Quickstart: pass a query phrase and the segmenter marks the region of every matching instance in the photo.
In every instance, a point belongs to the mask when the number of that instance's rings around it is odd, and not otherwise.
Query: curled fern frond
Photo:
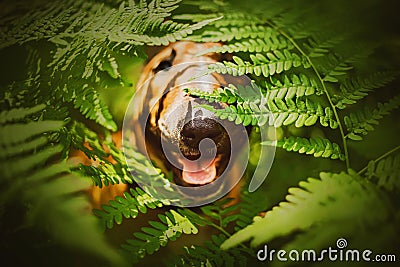
[[[344,121],[348,131],[347,138],[358,141],[362,140],[362,136],[369,134],[367,133],[374,130],[373,125],[378,125],[380,120],[386,115],[390,114],[391,111],[398,108],[400,105],[400,96],[396,96],[392,98],[392,99],[385,103],[378,103],[377,108],[373,109],[373,110],[366,106],[362,111],[352,113],[349,115],[344,117]]]
[[[297,152],[301,154],[313,155],[315,157],[320,157],[327,158],[344,160],[344,155],[341,151],[339,145],[335,143],[333,143],[329,140],[325,138],[309,138],[309,139],[298,137],[291,136],[286,138],[283,140],[279,140],[276,144],[277,147],[281,147],[287,151],[292,151]],[[270,145],[270,141],[266,143],[261,143],[264,145]]]

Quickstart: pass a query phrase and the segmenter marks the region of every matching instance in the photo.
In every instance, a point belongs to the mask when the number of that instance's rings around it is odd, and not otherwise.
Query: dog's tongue
[[[193,163],[189,161],[185,161],[183,162],[183,166],[182,177],[185,182],[192,184],[201,185],[206,184],[211,182],[215,179],[216,175],[216,166],[215,161],[214,159],[211,163],[202,165],[201,163],[199,168],[199,164]]]

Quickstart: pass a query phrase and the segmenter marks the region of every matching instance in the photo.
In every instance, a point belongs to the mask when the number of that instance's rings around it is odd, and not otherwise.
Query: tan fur
[[[148,64],[143,68],[142,73],[137,83],[135,101],[133,105],[136,109],[130,122],[130,126],[133,130],[128,138],[133,141],[140,151],[144,152],[146,148],[145,139],[139,122],[143,112],[149,111],[152,107],[154,111],[159,109],[158,101],[163,93],[164,88],[173,78],[167,72],[157,76],[157,79],[153,79],[155,75],[153,69],[162,61],[170,56],[173,49],[177,52],[174,61],[174,65],[195,61],[202,61],[212,63],[219,61],[220,59],[214,55],[207,55],[198,57],[194,57],[198,52],[214,46],[220,46],[220,44],[210,43],[176,42],[171,44],[162,50],[150,60]],[[124,184],[106,186],[102,188],[96,187],[91,188],[89,192],[92,202],[93,208],[100,208],[102,204],[105,204],[116,196],[122,196],[124,192],[128,190],[128,185]],[[168,115],[169,110],[174,108],[189,97],[182,90],[172,92],[165,97],[164,106],[160,114],[161,122],[156,122],[154,114],[150,114],[150,124],[154,127],[163,127],[162,123],[168,123],[161,120]],[[121,146],[121,132],[114,134],[113,138],[119,147]],[[182,82],[186,82],[190,73],[183,75],[176,80],[175,84]],[[150,158],[157,159],[161,151],[148,151]],[[238,186],[229,193],[229,197],[235,198],[239,192]],[[81,162],[85,164],[97,164],[87,159]],[[163,168],[163,162],[160,160],[155,160],[159,167]],[[216,80],[212,82],[220,82]],[[146,86],[146,88],[141,87]]]

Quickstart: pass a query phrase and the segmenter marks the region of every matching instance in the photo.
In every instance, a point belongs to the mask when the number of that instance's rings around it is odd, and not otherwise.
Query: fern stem
[[[378,162],[391,154],[400,149],[400,145],[396,147],[385,153],[374,160],[371,160],[375,163]],[[360,175],[368,169],[368,163],[367,165],[356,174]]]
[[[230,235],[232,234],[230,234],[225,230],[221,227],[214,223],[210,222],[208,224],[221,232],[228,237],[232,236]]]
[[[322,78],[319,72],[313,63],[311,59],[295,41],[285,32],[271,22],[267,21],[266,23],[277,31],[283,36],[289,40],[293,45],[301,54],[301,55],[305,57],[313,70],[317,76],[323,88],[325,94],[330,105],[332,109],[336,120],[337,120],[343,144],[343,149],[345,157],[346,170],[350,168],[350,164],[348,152],[346,136],[345,137],[343,126],[338,114],[335,106],[332,101],[328,91]]]

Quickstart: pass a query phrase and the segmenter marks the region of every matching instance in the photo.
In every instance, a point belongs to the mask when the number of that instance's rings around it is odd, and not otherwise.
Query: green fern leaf
[[[397,72],[388,71],[386,72],[380,72],[374,73],[366,77],[359,76],[354,78],[350,78],[344,81],[340,86],[342,94],[334,97],[333,101],[337,107],[343,109],[349,105],[354,104],[368,95],[370,91],[374,89],[379,88],[384,86],[393,80],[398,74]]]
[[[348,71],[354,68],[353,63],[357,62],[371,54],[373,50],[373,46],[364,46],[354,45],[353,49],[349,49],[346,55],[341,55],[341,56],[331,53],[326,56],[318,61],[316,65],[317,65],[324,75],[323,80],[327,82],[337,83],[344,75],[348,73]]]
[[[307,76],[303,74],[296,75],[295,73],[291,75],[282,75],[281,79],[276,78],[275,76],[271,76],[269,80],[265,82],[265,86],[267,91],[266,98],[269,99],[273,99],[277,98],[282,99],[289,99],[298,98],[304,96],[309,96],[315,94],[319,95],[323,94],[323,92],[315,79]]]
[[[102,210],[93,210],[94,214],[99,217],[102,223],[104,230],[106,227],[110,229],[114,227],[114,223],[121,224],[122,222],[122,218],[136,218],[140,213],[147,214],[147,208],[153,209],[169,204],[166,202],[162,202],[158,200],[154,199],[144,191],[137,187],[136,189],[131,188],[129,192],[125,192],[123,197],[116,197],[115,200],[111,200],[107,205],[102,205]]]
[[[373,125],[378,125],[380,120],[386,115],[390,114],[391,111],[398,108],[400,105],[400,96],[395,96],[389,101],[385,103],[378,103],[377,107],[372,111],[369,107],[365,107],[363,111],[356,112],[344,117],[344,121],[348,132],[346,136],[350,139],[357,141],[362,140],[362,136],[369,134],[367,133],[374,130]]]
[[[282,202],[278,206],[267,212],[264,218],[256,217],[253,224],[236,233],[221,245],[222,250],[228,249],[248,240],[251,240],[251,246],[256,247],[262,244],[266,244],[273,239],[280,236],[284,236],[298,230],[309,230],[315,225],[326,224],[334,221],[337,228],[330,224],[330,233],[319,237],[321,245],[326,245],[339,236],[347,236],[357,230],[363,229],[362,224],[374,220],[374,224],[379,224],[385,221],[389,218],[390,212],[386,202],[376,188],[366,183],[358,177],[354,172],[336,174],[328,173],[320,173],[320,179],[309,178],[306,182],[300,182],[300,188],[290,188],[289,193],[286,197],[287,202]],[[355,217],[360,218],[364,218],[356,221],[350,219]],[[365,208],[369,210],[369,213],[364,213]],[[350,209],[348,203],[353,203]],[[349,207],[345,209],[342,207]]]
[[[304,44],[305,50],[306,48],[307,53],[310,58],[319,57],[326,55],[330,50],[329,49],[334,47],[336,45],[343,40],[343,36],[337,35],[339,36],[330,36],[327,38],[320,38],[316,37],[315,39],[310,39],[305,43]]]
[[[202,32],[200,36],[195,35],[188,38],[193,41],[212,42],[226,42],[234,40],[239,40],[247,38],[252,38],[250,39],[259,38],[269,38],[275,34],[276,34],[276,31],[270,27],[261,26],[257,25],[247,25],[239,28],[237,27],[222,27],[215,30],[207,30]]]
[[[60,129],[64,126],[65,122],[61,121],[53,121],[47,120],[49,121],[44,121],[32,122],[24,124],[20,123],[11,124],[7,124],[3,126],[0,126],[0,144],[6,146],[10,146],[19,143],[43,133],[51,131],[55,131]]]
[[[273,52],[269,52],[264,55],[262,54],[251,54],[250,57],[252,62],[246,61],[238,60],[238,57],[233,58],[236,59],[235,63],[225,61],[216,63],[209,66],[209,72],[211,73],[215,72],[225,74],[229,74],[235,76],[240,76],[246,74],[254,74],[257,76],[263,75],[261,76],[268,77],[273,75],[276,73],[281,73],[289,70],[293,67],[298,67],[302,65],[305,67],[309,67],[304,59],[295,53],[292,53],[288,50],[279,51],[278,49]]]
[[[224,251],[219,248],[220,246],[226,238],[224,235],[213,235],[211,240],[207,241],[204,247],[193,245],[189,247],[185,247],[185,254],[178,257],[171,258],[166,261],[166,266],[233,266],[247,266],[248,261],[244,254],[243,250],[235,248],[228,251]]]
[[[344,160],[344,154],[342,154],[339,145],[335,143],[333,143],[329,140],[325,138],[312,138],[308,139],[299,137],[289,136],[291,137],[286,138],[277,142],[276,146],[284,149],[287,151],[292,151],[297,152],[301,154],[305,154],[312,155],[315,157],[320,157],[327,158]],[[262,145],[271,145],[270,141],[265,143],[262,143]]]
[[[10,160],[6,160],[0,163],[0,168],[2,171],[2,173],[6,179],[11,179],[12,177],[22,175],[30,170],[34,169],[35,167],[43,165],[46,160],[51,157],[61,152],[63,147],[60,145],[56,145],[58,146],[50,147],[46,148],[37,153],[27,156],[16,159]]]
[[[0,113],[0,124],[5,124],[3,123],[17,121],[23,119],[28,116],[36,113],[42,110],[47,106],[43,104],[29,108],[17,108],[9,110],[5,110]]]
[[[160,222],[149,222],[150,225],[155,227],[143,227],[141,232],[134,233],[135,239],[128,239],[125,244],[122,245],[122,248],[129,253],[129,257],[133,263],[136,263],[148,254],[152,254],[157,251],[162,247],[166,246],[169,240],[174,241],[183,234],[197,234],[198,230],[188,218],[173,210],[165,212],[165,215],[161,214],[158,215]]]
[[[369,162],[365,176],[371,180],[371,181],[375,181],[378,186],[383,188],[389,191],[393,191],[398,192],[400,189],[400,154],[388,157],[378,161],[379,162],[371,161]]]
[[[87,84],[82,87],[82,89],[74,100],[74,107],[79,109],[83,115],[90,119],[94,120],[101,125],[110,130],[115,131],[117,130],[117,126],[113,119],[111,114],[107,107],[101,99],[99,95],[95,90]]]
[[[281,36],[277,35],[273,36],[271,34],[271,37],[263,39],[262,38],[248,39],[241,40],[238,42],[233,43],[221,46],[216,46],[205,50],[197,54],[198,56],[210,53],[225,53],[244,52],[257,53],[266,52],[270,52],[276,50],[288,49],[292,49],[293,45],[286,40],[286,39]]]

